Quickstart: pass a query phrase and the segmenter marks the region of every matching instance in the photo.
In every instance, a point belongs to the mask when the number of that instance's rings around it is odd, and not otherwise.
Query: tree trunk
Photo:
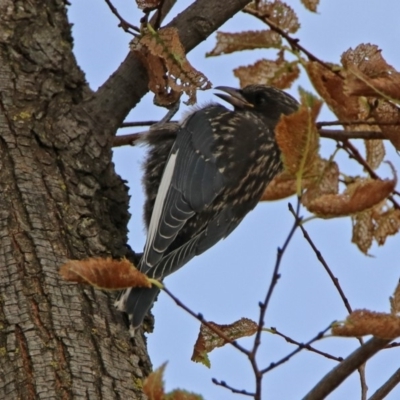
[[[127,255],[128,190],[115,172],[111,159],[110,132],[105,132],[81,106],[91,94],[72,54],[72,40],[63,2],[48,1],[35,7],[29,2],[0,1],[1,35],[0,66],[1,97],[0,102],[0,189],[0,319],[0,399],[76,398],[105,399],[127,398],[131,399],[142,398],[139,381],[151,368],[143,341],[131,342],[122,315],[114,310],[112,297],[100,291],[63,282],[58,273],[59,267],[68,259],[80,259],[91,256],[106,256],[121,257]]]
[[[141,399],[145,397],[141,390],[142,378],[149,373],[151,366],[143,336],[130,340],[124,316],[113,308],[113,295],[89,288],[64,282],[59,275],[59,267],[68,259],[81,259],[94,256],[129,257],[134,255],[127,245],[128,199],[127,188],[115,172],[112,160],[112,142],[116,131],[127,114],[147,91],[147,74],[136,58],[130,53],[123,64],[96,93],[91,92],[73,56],[71,32],[64,0],[0,0],[0,340],[0,398],[9,399]],[[198,0],[171,23],[178,28],[185,48],[190,50],[246,4],[250,0],[233,0],[225,4],[211,0]]]

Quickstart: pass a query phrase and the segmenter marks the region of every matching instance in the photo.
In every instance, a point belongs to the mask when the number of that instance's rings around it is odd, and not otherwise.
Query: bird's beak
[[[226,93],[215,93],[215,95],[226,101],[235,107],[239,108],[243,108],[248,107],[253,108],[254,106],[253,104],[248,102],[242,94],[241,94],[239,89],[231,88],[233,87],[222,86],[218,86],[214,88],[216,89],[224,92]]]

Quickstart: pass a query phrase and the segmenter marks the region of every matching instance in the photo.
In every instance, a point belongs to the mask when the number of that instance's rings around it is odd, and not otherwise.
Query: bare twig
[[[271,327],[269,331],[272,333],[277,335],[283,338],[289,343],[296,345],[305,349],[323,356],[329,359],[331,359],[339,362],[343,361],[343,357],[336,357],[328,353],[319,350],[309,345],[298,342],[279,331],[275,328]]]
[[[295,355],[301,351],[309,346],[316,341],[322,338],[325,333],[330,329],[331,329],[331,324],[326,328],[320,332],[313,338],[311,340],[304,344],[300,344],[297,349],[296,349],[283,358],[277,362],[271,363],[272,364],[268,367],[260,371],[262,375],[268,372],[286,362]]]
[[[306,230],[303,225],[302,225],[297,213],[289,203],[289,209],[298,223],[304,237],[309,244],[313,250],[317,258],[323,266],[325,270],[328,274],[339,294],[349,314],[352,312],[352,309],[349,302],[340,285],[338,278],[335,277],[330,268],[326,262],[320,251],[319,251]]]
[[[384,140],[388,139],[379,131],[351,131],[339,130],[323,129],[319,129],[319,133],[320,137],[331,139],[339,141],[344,141],[350,139],[376,140],[377,139]]]
[[[212,377],[212,381],[215,385],[220,386],[229,390],[233,393],[237,394],[241,394],[246,396],[253,397],[255,396],[255,393],[252,393],[245,390],[236,389],[229,385],[224,381],[218,381],[217,379],[213,378]]]
[[[249,356],[250,352],[233,340],[227,336],[219,329],[212,324],[205,320],[202,314],[196,313],[188,307],[174,295],[164,286],[162,290],[180,307],[195,318],[228,343],[247,356]]]
[[[256,389],[255,400],[261,400],[262,380],[263,373],[260,370],[256,358],[257,351],[261,343],[261,335],[264,325],[265,314],[274,289],[280,277],[279,270],[283,255],[299,225],[298,220],[296,219],[282,247],[277,249],[277,253],[275,265],[268,290],[264,301],[259,304],[260,308],[258,327],[255,337],[253,347],[249,355],[249,359],[253,369],[256,379]],[[298,199],[297,208],[297,214],[300,209],[300,202]]]
[[[325,121],[317,122],[316,124],[317,128],[320,128],[326,126],[333,126],[340,125],[345,126],[362,125],[366,125],[375,126],[373,125],[382,126],[395,126],[399,124],[397,123],[389,122],[367,121],[363,120],[343,121],[338,120],[334,121]]]
[[[131,32],[130,28],[131,29],[136,32],[140,32],[139,28],[133,25],[128,22],[120,15],[118,11],[115,7],[110,0],[105,0],[106,3],[110,9],[113,14],[118,18],[120,22],[118,26],[120,26],[124,31],[133,35],[137,35],[135,33]]]
[[[249,7],[244,7],[243,12],[250,14],[254,16],[267,24],[272,30],[276,32],[284,38],[285,38],[292,48],[300,51],[306,55],[308,59],[312,61],[317,62],[329,70],[335,73],[330,66],[323,61],[318,58],[313,54],[302,46],[297,38],[293,38],[289,35],[273,22],[266,16],[261,15],[258,11],[253,9]]]
[[[399,383],[400,381],[400,369],[398,369],[369,399],[370,400],[381,400],[385,398]]]
[[[113,147],[119,147],[129,145],[134,146],[137,142],[142,136],[144,132],[137,132],[139,133],[135,133],[124,135],[115,136],[113,140]]]
[[[387,345],[391,340],[377,338],[373,337],[368,342],[361,346],[351,354],[343,361],[322,378],[317,384],[302,400],[320,400],[325,398],[332,392],[348,377],[364,363]]]

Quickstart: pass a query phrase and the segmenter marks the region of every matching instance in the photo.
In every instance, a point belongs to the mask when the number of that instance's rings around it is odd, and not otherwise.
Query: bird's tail
[[[142,324],[144,318],[150,309],[160,290],[155,285],[150,288],[130,288],[123,292],[121,294],[115,303],[116,308],[128,314],[129,318],[131,336],[133,337],[137,328]]]

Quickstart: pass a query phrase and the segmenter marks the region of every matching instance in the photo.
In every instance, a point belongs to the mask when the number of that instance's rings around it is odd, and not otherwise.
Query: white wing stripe
[[[158,228],[158,224],[161,216],[164,204],[173,175],[175,167],[177,157],[179,150],[179,148],[176,152],[171,154],[168,160],[163,174],[159,188],[155,202],[149,226],[148,234],[144,252],[143,258],[147,264],[148,253],[150,248],[153,244],[156,233]]]

